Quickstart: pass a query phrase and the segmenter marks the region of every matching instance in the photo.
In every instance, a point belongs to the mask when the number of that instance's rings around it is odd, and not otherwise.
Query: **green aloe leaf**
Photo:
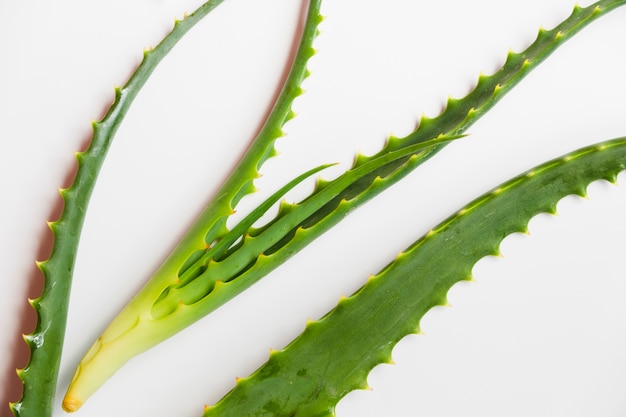
[[[557,201],[569,195],[585,196],[588,184],[596,180],[616,181],[618,174],[626,168],[626,137],[581,149],[541,165],[501,185],[473,201],[434,228],[404,251],[380,272],[370,277],[366,285],[350,296],[342,298],[337,306],[318,321],[309,321],[303,333],[283,350],[271,352],[268,362],[249,377],[238,379],[236,387],[215,406],[206,408],[203,416],[310,417],[331,417],[339,400],[353,390],[368,388],[367,376],[376,365],[392,362],[392,349],[402,337],[420,332],[420,320],[432,307],[448,305],[447,294],[454,283],[471,279],[473,266],[483,257],[499,254],[500,243],[509,234],[527,231],[528,221],[538,213],[556,213]]]
[[[268,159],[276,154],[274,143],[283,133],[281,127],[295,115],[291,108],[293,101],[302,91],[300,85],[309,73],[306,64],[314,53],[312,43],[318,31],[317,27],[321,21],[320,8],[321,0],[313,0],[309,4],[300,42],[289,72],[279,95],[261,130],[237,166],[184,237],[140,292],[120,313],[87,351],[77,367],[63,402],[63,408],[67,411],[75,411],[121,366],[129,359],[177,332],[220,305],[223,301],[211,302],[204,308],[187,308],[203,298],[205,292],[227,293],[217,300],[232,298],[231,291],[217,291],[221,283],[229,281],[231,272],[221,273],[200,285],[207,290],[196,291],[164,308],[159,308],[155,305],[163,299],[168,300],[168,294],[178,295],[177,289],[182,286],[188,288],[198,284],[197,276],[203,274],[214,258],[201,255],[206,252],[220,258],[239,239],[245,242],[249,234],[248,229],[276,201],[301,181],[319,170],[314,168],[290,182],[266,201],[253,214],[248,225],[246,219],[232,230],[227,228],[227,219],[233,214],[241,198],[255,190],[254,181],[260,174],[258,170]],[[233,270],[237,273],[248,265],[258,254],[251,257],[244,252],[242,259],[235,259],[234,266],[226,267],[227,271]],[[173,311],[183,313],[171,315]]]
[[[238,199],[239,190],[245,190],[257,174],[257,163],[252,166],[252,171],[239,169],[247,165],[246,157],[231,178],[239,184],[234,187],[227,184],[191,230],[145,286],[114,319],[88,350],[78,366],[64,401],[66,410],[75,410],[126,361],[187,327],[240,293],[341,220],[345,215],[398,181],[441,149],[448,142],[413,151],[412,146],[429,143],[434,138],[460,135],[492,107],[557,48],[591,22],[621,5],[624,1],[604,0],[585,7],[576,6],[569,17],[551,30],[540,29],[535,41],[521,52],[509,52],[503,67],[491,75],[481,75],[475,88],[463,98],[448,100],[445,110],[435,118],[422,118],[417,129],[404,138],[391,138],[381,151],[371,156],[358,155],[351,169],[333,181],[320,181],[310,197],[295,205],[283,205],[276,218],[263,227],[233,237],[228,243],[241,239],[235,246],[217,250],[220,240],[227,237],[226,221]],[[297,56],[292,71],[301,74],[311,53],[310,41],[320,20],[318,15],[319,3],[313,2],[304,28],[305,34],[298,53],[305,55],[300,62]],[[256,150],[246,155],[261,156],[263,162],[267,152]],[[284,91],[293,90],[288,81]],[[384,159],[402,151],[401,156]],[[242,184],[241,177],[248,180]]]
[[[48,416],[52,414],[64,337],[71,284],[78,243],[87,208],[97,177],[116,132],[128,109],[154,69],[183,36],[200,20],[224,0],[210,0],[185,19],[176,21],[170,34],[156,47],[145,51],[142,62],[125,85],[115,89],[115,100],[102,120],[93,122],[93,136],[86,151],[75,153],[78,165],[75,178],[71,186],[60,191],[64,206],[59,218],[48,223],[54,239],[50,257],[36,264],[44,276],[43,294],[29,301],[37,314],[38,319],[35,331],[23,337],[30,349],[29,363],[17,372],[24,385],[22,399],[10,405],[15,416]]]
[[[551,94],[550,93],[549,89],[546,89],[546,91],[543,91],[534,96],[538,101],[539,97],[547,97]],[[515,126],[519,126],[521,124],[525,124],[526,120],[527,119],[520,114],[520,119],[515,122]],[[486,149],[483,147],[481,148],[481,145],[473,145],[471,146],[476,146],[476,152],[479,153],[480,153],[479,149],[482,149],[483,149],[485,153],[491,152],[489,151],[491,150],[488,146]],[[444,90],[442,91],[438,91],[436,94],[437,98],[443,92],[449,91],[448,90],[448,86],[444,86]],[[533,122],[537,122],[538,124],[542,126],[546,126],[547,124],[537,121],[537,119],[542,120],[538,118],[533,121]],[[584,80],[580,80],[580,84],[576,83],[577,85],[581,85],[585,84],[585,81]],[[586,101],[585,99],[581,97],[577,97],[577,99],[579,99],[584,102],[585,101]],[[416,70],[414,76],[419,77],[418,74],[418,72],[420,71]],[[421,108],[421,105],[415,106],[417,110]],[[87,342],[83,341],[82,341],[78,343],[80,343],[84,345]],[[580,122],[583,118],[578,119],[577,117],[576,121],[579,122]],[[101,412],[106,413],[105,408],[103,408]],[[283,181],[281,182],[277,182],[277,184],[282,184],[285,182]],[[475,73],[475,71],[470,71],[469,74],[471,74]],[[605,125],[606,127],[607,123],[605,123],[601,122],[600,124]],[[383,125],[387,127],[390,126],[388,123]],[[471,172],[472,170],[471,168],[466,171],[467,172]],[[315,163],[314,163],[309,166],[314,166],[317,164]],[[299,172],[302,170],[303,166],[300,166],[301,169],[297,172]],[[572,67],[575,67],[576,65],[577,64],[572,64]],[[569,99],[569,101],[574,101],[574,99]],[[497,53],[493,55],[500,56]],[[326,162],[328,160],[326,159],[322,162]],[[211,378],[212,382],[214,380],[212,376]],[[280,277],[281,272],[277,275]],[[140,392],[142,390],[138,388],[140,387],[137,387]],[[595,81],[599,82],[602,80],[597,80]],[[491,123],[492,122],[495,120],[491,119]],[[288,292],[288,290],[285,290],[285,292]],[[85,330],[81,330],[82,333]],[[454,29],[450,28],[451,31]],[[531,123],[527,123],[528,124],[532,124],[532,121]],[[477,163],[482,165],[484,162],[482,164],[481,163]],[[539,13],[535,13],[538,15],[539,15]],[[532,87],[530,89],[532,92]],[[66,369],[66,373],[70,371],[67,371]],[[610,65],[606,66],[609,67],[610,67]],[[597,106],[595,107],[599,107],[601,106]],[[8,304],[4,304],[2,305],[6,305]],[[67,380],[67,376],[66,374],[66,378]],[[563,99],[566,100],[567,102],[567,99]],[[475,20],[478,21],[478,19]],[[609,27],[611,27],[610,24]],[[422,52],[424,52],[423,49]],[[352,149],[352,147],[349,148]],[[320,161],[316,162],[319,163],[319,162]],[[275,342],[272,343],[275,344]],[[411,48],[406,48],[409,49]],[[444,50],[446,49],[441,49]],[[618,88],[619,90],[619,85]],[[589,101],[588,99],[586,100]],[[509,103],[511,102],[510,100]],[[607,112],[608,113],[610,110]],[[516,112],[511,112],[514,113]],[[355,124],[357,123],[352,123]],[[618,124],[620,123],[615,123]],[[475,142],[477,141],[472,141]],[[8,314],[7,317],[9,316]],[[230,355],[225,355],[228,356]]]

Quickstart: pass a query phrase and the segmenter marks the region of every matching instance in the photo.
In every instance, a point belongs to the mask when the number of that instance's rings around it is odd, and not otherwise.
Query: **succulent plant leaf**
[[[215,405],[205,409],[204,417],[255,416],[334,417],[334,409],[339,400],[351,391],[367,387],[367,375],[376,365],[390,362],[392,349],[404,336],[419,332],[421,318],[433,307],[447,304],[447,292],[457,282],[471,279],[472,268],[481,258],[498,253],[500,242],[509,234],[526,230],[531,217],[543,212],[551,212],[559,200],[569,195],[579,195],[594,180],[615,181],[616,175],[626,168],[626,138],[620,138],[578,150],[564,157],[555,159],[512,179],[475,200],[434,228],[408,248],[376,275],[369,278],[364,286],[351,296],[343,297],[334,309],[317,321],[309,321],[303,333],[286,347],[273,353],[267,362],[250,376],[239,380],[233,390]]]
[[[321,0],[310,0],[299,48],[278,98],[260,132],[232,174],[190,230],[150,280],[91,347],[77,369],[63,406],[68,411],[74,411],[109,377],[131,357],[147,349],[203,317],[258,281],[361,205],[406,176],[449,143],[464,136],[467,129],[561,45],[588,24],[623,4],[626,0],[601,0],[587,7],[575,6],[571,15],[553,29],[540,29],[535,41],[522,52],[509,52],[502,67],[491,75],[480,75],[474,89],[463,98],[449,98],[442,113],[434,118],[422,117],[416,129],[404,138],[390,137],[381,150],[373,155],[357,155],[350,169],[331,182],[320,178],[310,196],[297,203],[282,202],[275,218],[257,228],[254,223],[289,190],[326,166],[317,167],[292,180],[231,229],[226,224],[243,197],[256,191],[255,182],[265,161],[277,154],[275,141],[284,134],[283,125],[296,116],[291,104],[303,91],[301,84],[308,75],[307,62],[315,53],[312,44],[319,30]],[[614,182],[618,173],[626,167],[626,140],[622,138],[589,147],[543,165],[507,183],[467,205],[411,246],[356,294],[341,299],[339,305],[321,320],[309,322],[303,335],[284,350],[272,351],[269,362],[251,377],[238,379],[236,389],[218,404],[205,409],[205,415],[332,416],[336,402],[350,390],[367,388],[366,375],[375,364],[390,362],[390,349],[402,336],[419,330],[419,318],[434,305],[445,305],[448,288],[457,281],[470,279],[472,265],[483,256],[499,253],[499,241],[508,233],[527,230],[527,220],[538,212],[555,212],[557,200],[568,194],[585,195],[587,183],[599,178]],[[76,154],[78,170],[72,186],[58,190],[65,206],[60,218],[48,224],[55,240],[49,259],[36,263],[45,279],[42,295],[29,301],[39,318],[34,332],[23,337],[31,352],[30,362],[17,372],[24,384],[23,398],[10,406],[15,416],[50,417],[58,373],[73,269],[82,225],[95,181],[116,132],[132,102],[160,61],[194,25],[224,0],[208,0],[193,13],[175,21],[172,31],[155,47],[144,51],[143,60],[126,84],[114,90],[116,99],[102,120],[93,123],[93,138],[87,150]],[[457,246],[453,264],[442,260],[451,243],[456,244],[470,238],[474,244]],[[381,324],[382,332],[374,335],[358,320]],[[497,207],[498,215],[486,219],[485,209]],[[379,302],[385,314],[370,318]],[[494,224],[483,231],[479,226],[488,221]],[[531,191],[535,192],[530,199],[518,197]],[[410,277],[403,289],[397,282]],[[339,360],[338,365],[327,367],[327,363]],[[390,323],[379,323],[382,319],[391,317]],[[334,346],[329,340],[344,341]],[[352,347],[342,352],[344,343]],[[420,294],[417,301],[410,294]]]
[[[120,366],[133,356],[166,339],[217,308],[261,278],[341,220],[352,210],[395,183],[433,156],[449,142],[446,138],[457,138],[555,50],[584,27],[602,15],[624,4],[625,0],[602,0],[586,8],[576,7],[570,15],[552,30],[540,30],[537,39],[522,52],[509,52],[503,66],[492,75],[480,75],[476,88],[463,98],[451,100],[448,108],[435,118],[423,118],[416,130],[404,138],[390,139],[382,150],[370,157],[358,156],[352,168],[334,181],[324,183],[292,210],[281,213],[259,231],[250,231],[247,238],[223,260],[207,257],[196,259],[198,251],[227,235],[226,221],[236,203],[241,187],[227,183],[181,242],[148,282],[115,319],[94,344],[104,346],[130,344],[127,349],[113,348],[124,353],[121,357],[102,355],[103,364],[95,365],[100,359],[81,362],[67,394],[68,400],[79,398],[83,401]],[[274,136],[255,141],[229,181],[239,181],[243,176],[245,185],[258,174],[257,169],[273,146]],[[298,74],[306,74],[306,62],[313,52],[305,41],[312,38],[313,34],[303,37],[292,71]],[[319,23],[319,2],[311,2],[304,30],[305,34]],[[189,266],[191,256],[195,259],[194,279],[181,284],[179,273],[183,265]],[[419,152],[406,150],[418,145],[442,139],[441,143],[422,148]],[[387,163],[379,164],[388,155],[398,155],[394,152],[405,152],[402,157],[392,157]],[[299,91],[299,83],[289,86],[290,77],[284,91]],[[249,165],[248,155],[262,155],[261,159]],[[291,108],[286,106],[287,112],[279,112],[281,123]],[[215,291],[215,285],[220,280],[220,291]],[[206,230],[218,232],[214,235],[207,235]],[[276,126],[268,122],[272,133]],[[89,381],[84,390],[82,380]],[[336,187],[341,189],[332,195]]]
[[[154,69],[184,35],[198,22],[224,0],[209,0],[184,19],[176,22],[172,30],[158,46],[144,52],[142,62],[124,86],[115,90],[115,99],[103,119],[92,124],[94,134],[86,151],[76,153],[78,168],[72,186],[59,191],[64,203],[63,211],[58,220],[48,223],[54,237],[54,243],[49,259],[37,264],[44,276],[44,287],[41,295],[30,302],[37,314],[38,320],[35,330],[24,338],[30,349],[29,363],[18,373],[24,384],[22,399],[9,405],[15,416],[24,417],[32,416],[43,417],[52,415],[53,402],[57,380],[65,330],[68,304],[75,258],[85,214],[98,174],[118,128],[130,106]]]

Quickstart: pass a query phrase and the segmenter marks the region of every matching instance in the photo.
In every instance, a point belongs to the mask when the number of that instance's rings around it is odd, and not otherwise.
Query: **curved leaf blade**
[[[433,307],[446,304],[447,291],[457,282],[470,279],[473,266],[484,256],[498,254],[501,240],[511,233],[525,231],[531,218],[542,212],[554,212],[558,201],[569,194],[584,195],[589,183],[601,179],[614,182],[618,174],[626,168],[626,138],[620,138],[581,149],[544,164],[505,183],[470,203],[419,239],[352,296],[342,299],[336,308],[318,321],[308,323],[304,332],[283,350],[273,351],[268,362],[249,377],[239,379],[235,388],[214,406],[205,408],[204,417],[250,416],[265,417],[325,417],[334,415],[334,408],[340,399],[353,390],[367,388],[367,375],[375,365],[391,362],[391,352],[396,343],[406,335],[419,332],[420,319]]]

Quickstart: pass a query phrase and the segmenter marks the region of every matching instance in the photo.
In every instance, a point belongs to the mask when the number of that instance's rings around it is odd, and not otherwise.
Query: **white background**
[[[333,307],[342,294],[350,294],[415,239],[466,202],[508,178],[543,161],[588,144],[626,134],[626,7],[600,19],[571,40],[470,129],[471,137],[450,146],[416,172],[362,208],[244,294],[174,338],[131,361],[85,404],[78,416],[198,416],[232,387],[236,377],[250,374],[267,359],[269,349],[283,347],[303,329],[307,317],[317,318]],[[624,250],[626,189],[601,182],[591,185],[588,200],[570,197],[559,203],[560,217],[541,215],[530,222],[531,236],[513,235],[502,244],[503,258],[485,258],[474,269],[476,282],[454,286],[449,298],[453,308],[436,308],[421,322],[425,335],[406,337],[394,351],[395,366],[378,366],[368,378],[373,391],[352,393],[338,405],[337,416],[623,416],[626,412],[626,336],[626,290]],[[232,167],[257,130],[278,89],[295,42],[302,2],[294,0],[228,0],[194,29],[162,63],[135,102],[113,144],[92,198],[78,254],[57,403],[82,353],[168,253]],[[25,298],[37,296],[42,284],[33,261],[45,258],[51,241],[45,223],[59,215],[58,186],[68,186],[75,165],[73,152],[83,148],[90,137],[90,121],[101,117],[112,100],[114,85],[122,85],[141,59],[142,49],[157,44],[176,18],[194,10],[200,0],[89,1],[0,2],[0,396],[2,417],[10,413],[3,403],[19,399],[20,387],[13,368],[25,365],[25,348],[19,336],[35,326]],[[305,93],[294,106],[299,116],[285,127],[288,136],[277,144],[283,154],[264,165],[259,194],[243,201],[239,215],[293,176],[320,163],[340,161],[342,166],[324,175],[332,177],[348,167],[355,151],[376,152],[390,133],[400,136],[411,131],[422,113],[435,117],[449,94],[460,98],[472,88],[479,73],[496,71],[510,48],[518,51],[530,43],[541,25],[550,28],[571,12],[571,0],[478,1],[328,0],[323,7],[325,16]],[[310,183],[290,194],[290,200],[307,194]]]

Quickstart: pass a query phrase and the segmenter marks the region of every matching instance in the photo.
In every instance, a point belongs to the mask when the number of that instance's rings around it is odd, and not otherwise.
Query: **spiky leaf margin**
[[[116,131],[136,96],[158,64],[187,32],[205,16],[217,7],[224,0],[209,0],[193,13],[180,20],[176,20],[173,29],[156,48],[144,51],[143,60],[124,87],[115,89],[115,100],[102,120],[93,123],[93,136],[87,150],[76,153],[78,167],[74,181],[69,188],[59,190],[65,206],[58,220],[48,223],[55,239],[49,259],[36,263],[44,275],[44,287],[41,295],[29,301],[37,313],[37,322],[35,330],[24,338],[30,350],[29,363],[17,372],[24,385],[22,399],[9,405],[15,417],[44,417],[52,415],[54,399],[65,332],[69,297],[76,253],[88,203],[99,172]]]
[[[503,184],[473,201],[437,226],[403,252],[379,273],[370,277],[367,284],[350,297],[344,297],[334,309],[318,321],[309,321],[303,333],[284,349],[272,352],[267,363],[249,377],[238,379],[236,387],[214,406],[205,408],[204,417],[254,416],[259,417],[331,417],[339,400],[353,390],[367,389],[367,375],[376,365],[391,362],[391,352],[396,343],[407,335],[419,332],[421,318],[433,307],[447,304],[447,292],[457,282],[471,279],[473,266],[483,257],[498,254],[501,241],[511,233],[526,232],[529,219],[540,213],[554,213],[559,200],[568,195],[585,196],[587,185],[596,180],[615,182],[618,174],[626,168],[626,138],[620,138],[581,149],[541,165]]]

